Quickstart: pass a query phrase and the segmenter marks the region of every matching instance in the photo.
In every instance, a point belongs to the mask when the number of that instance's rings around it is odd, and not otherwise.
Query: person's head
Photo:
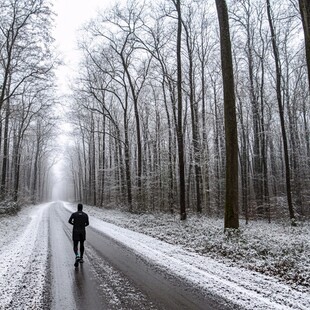
[[[83,206],[80,202],[78,205],[78,211],[82,211],[83,210]]]

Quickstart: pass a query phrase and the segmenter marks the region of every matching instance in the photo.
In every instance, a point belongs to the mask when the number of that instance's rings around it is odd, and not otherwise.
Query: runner
[[[72,237],[73,241],[73,249],[76,256],[76,258],[74,266],[77,267],[79,262],[83,263],[84,246],[84,242],[86,239],[86,232],[85,227],[89,225],[89,221],[88,216],[85,212],[81,211],[83,210],[83,206],[82,204],[78,204],[78,211],[73,213],[70,217],[69,222],[73,227]],[[80,241],[80,253],[79,255],[78,248],[78,244]]]

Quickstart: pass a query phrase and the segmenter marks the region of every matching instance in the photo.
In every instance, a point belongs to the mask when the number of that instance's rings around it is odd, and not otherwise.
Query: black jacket
[[[72,226],[73,224],[73,231],[85,232],[85,227],[89,225],[89,222],[88,215],[82,211],[76,211],[78,212],[74,212],[70,217],[69,222]]]

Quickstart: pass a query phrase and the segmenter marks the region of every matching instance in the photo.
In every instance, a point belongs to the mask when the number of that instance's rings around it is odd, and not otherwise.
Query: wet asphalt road
[[[228,305],[219,297],[209,296],[204,292],[199,291],[173,275],[168,274],[137,255],[125,246],[91,227],[91,217],[90,225],[87,229],[87,240],[85,244],[84,264],[80,264],[78,268],[74,268],[74,256],[71,239],[72,226],[68,222],[71,213],[63,207],[62,203],[53,203],[49,209],[49,240],[51,252],[50,258],[51,308],[55,310],[64,309],[68,310],[133,309],[168,309],[174,310],[191,309],[215,310],[238,309],[232,305]]]

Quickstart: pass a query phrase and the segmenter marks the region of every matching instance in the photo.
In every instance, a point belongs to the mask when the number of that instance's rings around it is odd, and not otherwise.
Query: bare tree
[[[52,56],[50,43],[52,40],[50,32],[51,18],[52,13],[48,1],[38,0],[40,1],[5,1],[1,2],[0,35],[0,74],[1,78],[0,95],[0,144],[2,148],[1,186],[0,193],[2,199],[13,197],[15,201],[18,197],[19,187],[20,167],[23,156],[22,151],[23,142],[25,138],[25,133],[32,118],[40,108],[40,105],[46,105],[46,101],[37,102],[43,91],[48,98],[48,89],[52,88],[53,73],[52,72],[56,59]],[[20,136],[11,136],[12,132]],[[32,94],[35,88],[36,95]],[[21,108],[21,114],[17,109]]]

